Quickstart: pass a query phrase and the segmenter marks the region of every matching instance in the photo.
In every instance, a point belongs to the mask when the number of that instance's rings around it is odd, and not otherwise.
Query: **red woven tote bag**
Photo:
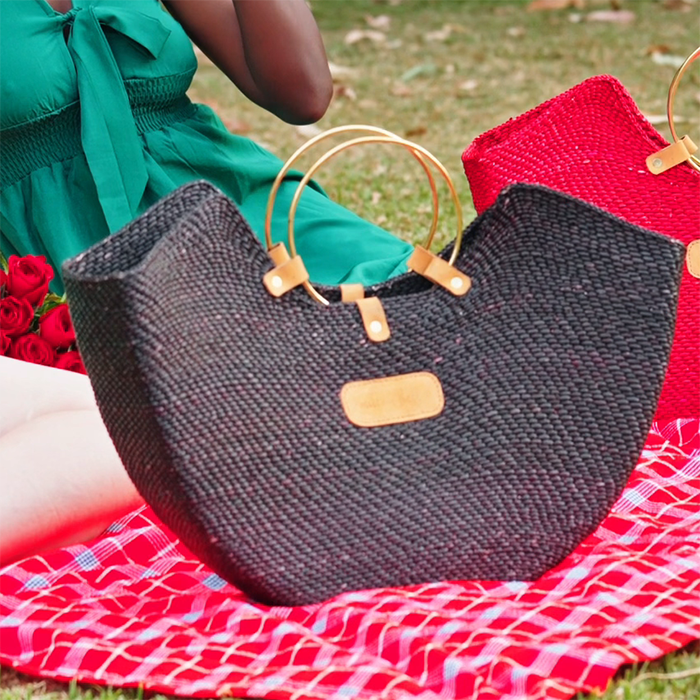
[[[478,137],[464,152],[462,159],[478,214],[490,207],[504,186],[517,182],[541,184],[585,200],[637,225],[665,234],[691,246],[681,286],[676,329],[670,362],[656,415],[657,420],[700,416],[700,272],[697,258],[700,247],[700,162],[696,159],[679,164],[660,174],[652,174],[647,164],[648,157],[667,147],[668,143],[644,117],[623,85],[611,76],[598,76],[589,79],[564,93]],[[699,49],[688,61],[700,55]]]

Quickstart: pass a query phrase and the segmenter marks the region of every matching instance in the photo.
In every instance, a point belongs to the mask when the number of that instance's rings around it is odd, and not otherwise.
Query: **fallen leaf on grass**
[[[584,6],[584,0],[534,0],[527,6],[527,11],[543,11],[569,9],[569,8],[582,9]]]
[[[407,86],[403,84],[399,83],[394,86],[391,90],[391,95],[399,97],[409,97],[414,95],[413,91]]]
[[[374,205],[378,204],[382,197],[381,193],[377,191],[373,191],[372,195],[371,196],[371,203]]]
[[[417,136],[421,136],[427,133],[428,130],[426,126],[420,125],[405,131],[405,138],[412,138]]]
[[[307,124],[305,125],[299,125],[295,126],[295,129],[299,135],[307,139],[310,139],[322,133],[322,129],[321,129],[315,124]]]
[[[351,101],[356,101],[357,97],[356,93],[353,88],[347,85],[340,84],[334,86],[334,98],[343,98],[347,99]]]
[[[471,79],[463,82],[458,85],[458,90],[462,92],[470,92],[476,89],[479,84],[477,80]]]
[[[344,39],[344,43],[347,45],[353,45],[361,41],[366,40],[378,44],[386,41],[386,35],[382,32],[375,30],[366,30],[354,29],[347,33]]]
[[[389,30],[391,23],[391,19],[388,15],[370,16],[368,15],[364,17],[366,22],[372,29],[383,30]]]
[[[445,24],[442,29],[438,30],[431,31],[424,34],[424,39],[427,41],[436,41],[443,42],[447,40],[451,35],[453,30],[450,24]]]
[[[508,36],[515,38],[519,38],[525,35],[526,31],[524,27],[520,26],[516,26],[510,27],[507,31]]]
[[[600,11],[592,12],[586,15],[586,20],[590,22],[605,22],[623,24],[628,24],[634,22],[636,19],[636,15],[634,12],[627,10],[622,10],[614,11]]]
[[[688,12],[697,4],[696,0],[664,0],[663,5],[664,9],[674,11]]]
[[[356,69],[344,66],[329,62],[328,64],[331,75],[334,80],[343,77],[356,75],[358,71]]]
[[[248,123],[235,117],[229,117],[218,112],[219,116],[226,127],[230,132],[239,135],[244,135],[250,133],[252,130],[252,126]]]
[[[694,97],[696,102],[700,103],[700,92],[697,92]]]
[[[658,125],[667,123],[668,119],[667,114],[645,114],[644,116],[649,123],[653,125]],[[687,121],[684,117],[675,115],[673,120],[677,123],[682,123]]]
[[[651,53],[651,59],[656,65],[669,66],[677,69],[684,63],[685,57],[656,51]]]

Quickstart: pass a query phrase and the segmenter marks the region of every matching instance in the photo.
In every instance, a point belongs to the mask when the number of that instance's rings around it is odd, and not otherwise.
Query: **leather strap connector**
[[[686,135],[682,139],[655,153],[647,157],[646,161],[647,167],[652,174],[660,174],[689,160],[691,156],[698,150],[698,146]]]
[[[280,266],[286,262],[290,260],[290,256],[284,243],[280,242],[268,250],[268,254],[271,259],[276,266]]]
[[[445,289],[456,296],[463,296],[471,289],[471,278],[446,261],[420,246],[415,246],[414,252],[407,262],[408,268]]]
[[[382,342],[388,340],[390,336],[390,330],[382,304],[379,298],[375,297],[367,297],[369,298],[356,299],[356,303],[360,311],[366,332],[369,339],[374,342]]]
[[[363,285],[359,284],[340,284],[341,296],[342,303],[351,303],[363,298],[364,298],[365,294]]]
[[[271,295],[275,297],[279,297],[308,280],[309,276],[307,271],[300,256],[295,256],[272,269],[264,275],[263,280],[264,286]]]
[[[687,246],[686,258],[686,262],[688,270],[693,277],[700,279],[700,239],[696,239]]]

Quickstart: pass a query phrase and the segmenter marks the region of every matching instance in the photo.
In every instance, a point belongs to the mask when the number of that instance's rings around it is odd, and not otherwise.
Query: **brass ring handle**
[[[675,142],[680,141],[675,128],[674,121],[674,103],[678,87],[683,76],[692,63],[700,56],[700,46],[687,58],[677,71],[670,85],[667,104],[667,113],[669,125],[672,137]],[[700,171],[700,158],[694,155],[690,155],[688,162],[695,170]]]
[[[457,215],[457,233],[449,262],[452,266],[457,258],[460,250],[463,232],[463,218],[461,206],[455,186],[448,172],[439,160],[427,150],[417,144],[393,135],[389,136],[378,135],[357,138],[340,144],[329,151],[316,162],[307,172],[299,183],[290,207],[288,226],[288,232],[289,252],[292,257],[296,256],[296,250],[294,228],[296,213],[303,190],[318,169],[337,154],[356,145],[378,143],[395,144],[420,155],[436,167],[445,180],[450,191]],[[309,295],[315,300],[325,305],[329,305],[329,301],[319,293],[308,280],[303,282],[303,286]],[[432,244],[432,231],[428,244]]]
[[[377,127],[365,125],[347,125],[339,127],[332,128],[314,137],[297,149],[285,163],[275,179],[269,194],[265,220],[265,237],[268,250],[273,247],[271,232],[272,218],[274,206],[279,189],[284,179],[295,162],[308,150],[318,143],[335,135],[353,132],[363,132],[392,138],[396,140],[402,140],[399,136],[387,130]],[[412,153],[420,163],[428,178],[432,193],[433,209],[433,217],[428,241],[431,245],[437,229],[439,216],[439,198],[433,175],[423,158],[418,152],[413,151]]]

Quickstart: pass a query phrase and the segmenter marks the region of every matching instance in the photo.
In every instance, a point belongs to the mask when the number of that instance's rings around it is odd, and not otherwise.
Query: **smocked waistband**
[[[81,140],[81,104],[77,101],[50,114],[0,131],[0,190],[8,187],[38,169],[73,158],[83,152]],[[195,107],[184,93],[191,81],[191,73],[150,79],[124,81],[137,131],[140,134],[158,130],[189,117],[194,113]]]

